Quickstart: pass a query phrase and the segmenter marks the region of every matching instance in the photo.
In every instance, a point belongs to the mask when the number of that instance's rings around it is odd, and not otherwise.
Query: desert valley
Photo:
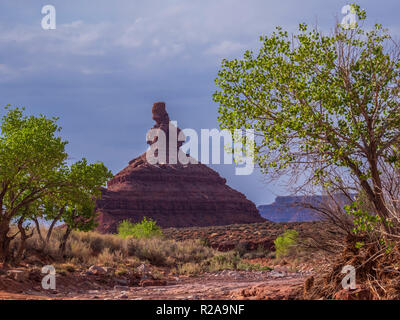
[[[54,315],[75,310],[83,300],[100,313],[103,306],[115,316],[123,305],[128,309],[125,315],[147,319],[212,318],[219,315],[228,320],[271,316],[270,307],[275,306],[281,317],[307,303],[330,305],[344,318],[344,300],[366,300],[372,307],[377,300],[400,300],[400,59],[398,2],[391,0],[347,4],[336,1],[148,0],[95,0],[53,0],[52,4],[23,0],[1,0],[0,7],[0,107],[0,304],[34,313],[30,306],[45,304],[39,314],[47,314],[47,305],[61,306]],[[307,305],[306,315],[322,316]]]

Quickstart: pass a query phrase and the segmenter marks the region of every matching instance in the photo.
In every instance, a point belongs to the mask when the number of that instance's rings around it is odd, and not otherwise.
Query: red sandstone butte
[[[226,180],[215,171],[203,164],[170,164],[168,154],[166,163],[152,165],[146,159],[146,152],[128,163],[130,164],[117,174],[108,182],[101,199],[97,201],[97,211],[99,215],[99,221],[98,231],[105,233],[115,233],[118,225],[123,220],[127,219],[133,222],[140,222],[144,216],[154,219],[162,227],[174,227],[207,226],[264,222],[255,205],[242,194],[226,185]],[[156,122],[154,128],[163,130],[166,134],[168,141],[169,129],[169,117],[162,102],[158,102],[153,105],[153,118]],[[153,140],[148,143],[152,145],[157,140]],[[177,144],[178,150],[182,143]],[[177,129],[179,135],[180,129]]]

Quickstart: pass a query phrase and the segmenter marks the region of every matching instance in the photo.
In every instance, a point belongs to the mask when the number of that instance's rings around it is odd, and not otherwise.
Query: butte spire
[[[98,223],[99,221],[98,231],[105,233],[113,233],[117,231],[118,224],[125,219],[135,223],[141,221],[145,216],[154,219],[161,227],[178,227],[219,225],[253,223],[266,221],[260,215],[255,205],[241,193],[229,187],[224,179],[215,171],[201,163],[191,164],[170,163],[171,158],[169,144],[170,129],[174,128],[178,136],[181,130],[172,126],[164,102],[155,102],[152,109],[153,119],[156,123],[153,128],[162,130],[166,136],[166,163],[154,164],[149,163],[145,153],[130,161],[128,166],[118,173],[108,182],[101,199],[97,201]],[[182,141],[176,141],[177,152],[181,152]],[[157,136],[148,142],[150,146],[157,142]]]

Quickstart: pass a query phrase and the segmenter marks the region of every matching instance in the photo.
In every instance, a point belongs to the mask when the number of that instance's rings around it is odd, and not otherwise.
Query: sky
[[[205,129],[218,128],[218,106],[211,98],[217,88],[214,82],[223,59],[241,58],[246,50],[256,50],[260,47],[259,36],[270,34],[278,24],[290,32],[295,31],[299,23],[307,23],[327,31],[331,30],[337,20],[342,18],[341,8],[349,2],[344,1],[290,0],[139,0],[0,0],[0,105],[24,106],[29,114],[42,114],[59,117],[63,138],[69,141],[67,149],[72,161],[86,157],[90,162],[101,161],[115,174],[125,167],[129,161],[147,150],[145,135],[154,123],[151,117],[152,103],[165,100],[171,120],[176,120],[180,128]],[[257,170],[249,176],[236,176],[233,164],[211,166],[227,179],[227,184],[243,193],[257,205],[271,203],[277,195],[289,195],[289,189],[279,182],[266,183],[265,179]],[[396,37],[400,32],[398,16],[400,2],[394,0],[374,1],[361,0],[357,3],[367,11],[369,23],[383,23]],[[42,7],[50,4],[56,8],[56,30],[42,29]]]

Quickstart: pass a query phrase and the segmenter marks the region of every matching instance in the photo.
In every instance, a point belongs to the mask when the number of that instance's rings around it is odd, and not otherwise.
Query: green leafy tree
[[[61,130],[56,124],[57,118],[49,119],[42,115],[38,117],[32,116],[28,117],[23,115],[23,109],[6,107],[7,113],[3,118],[1,126],[0,150],[0,260],[7,263],[14,259],[9,249],[10,241],[20,234],[20,245],[16,258],[16,262],[20,259],[23,251],[25,242],[32,234],[28,234],[27,223],[34,221],[44,248],[48,242],[52,231],[57,222],[64,221],[68,228],[63,240],[64,247],[69,234],[73,229],[84,230],[94,227],[95,215],[94,205],[96,199],[100,197],[101,193],[100,187],[112,176],[108,169],[101,163],[90,164],[84,159],[70,166],[66,164],[67,154],[64,149],[67,142],[55,135]],[[46,238],[43,238],[40,230],[39,217],[51,222]],[[15,235],[10,235],[10,224],[15,221],[19,231]]]
[[[65,252],[66,243],[72,230],[85,231],[93,230],[96,226],[96,222],[97,214],[95,210],[95,200],[101,198],[101,186],[105,184],[107,180],[113,177],[112,173],[100,162],[92,164],[88,164],[86,158],[72,165],[69,172],[68,177],[71,186],[64,193],[61,200],[64,202],[60,208],[65,208],[61,217],[65,224],[66,228],[64,235],[60,244],[60,249],[61,253]]]
[[[60,252],[64,253],[67,240],[72,230],[87,231],[92,230],[96,225],[96,220],[97,214],[95,210],[95,201],[101,197],[101,188],[107,180],[112,177],[112,173],[100,162],[89,165],[84,157],[83,159],[71,165],[71,167],[64,170],[64,178],[67,183],[59,189],[57,193],[48,195],[37,208],[40,212],[34,219],[36,225],[36,229],[42,242],[42,250],[48,245],[55,225],[60,222],[64,222],[66,229],[60,245]],[[39,217],[50,223],[46,236],[42,235],[39,222]]]
[[[294,248],[298,241],[298,232],[295,230],[286,230],[283,235],[277,237],[275,241],[274,242],[276,253],[276,257],[278,258],[283,257],[288,255],[293,248]]]
[[[325,188],[345,187],[363,191],[373,205],[376,213],[381,219],[384,230],[389,231],[388,222],[392,216],[387,202],[390,197],[390,187],[386,189],[382,178],[382,171],[396,172],[399,164],[400,154],[400,73],[399,51],[387,31],[379,23],[370,29],[362,27],[367,14],[358,6],[353,5],[359,21],[354,29],[344,29],[339,25],[331,35],[325,35],[317,29],[311,29],[305,24],[300,24],[298,33],[292,36],[279,27],[269,36],[261,36],[262,46],[257,55],[250,51],[245,52],[243,59],[223,60],[216,82],[220,89],[214,94],[214,99],[219,105],[219,119],[221,127],[232,131],[236,129],[254,129],[256,137],[254,153],[256,162],[264,173],[272,177],[302,175],[302,183],[318,184]]]
[[[141,238],[149,238],[162,235],[162,231],[160,227],[155,223],[157,222],[151,219],[144,218],[140,223],[133,224],[128,220],[124,220],[119,224],[118,229],[118,235],[124,238],[130,237]]]
[[[63,174],[59,169],[67,158],[65,150],[66,142],[56,135],[61,130],[56,123],[56,118],[49,119],[42,115],[38,117],[23,115],[23,109],[6,107],[7,114],[2,118],[0,141],[0,261],[8,262],[10,255],[9,246],[11,241],[16,235],[9,235],[11,220],[17,217],[28,206],[47,194],[56,191],[59,186],[63,184]]]

